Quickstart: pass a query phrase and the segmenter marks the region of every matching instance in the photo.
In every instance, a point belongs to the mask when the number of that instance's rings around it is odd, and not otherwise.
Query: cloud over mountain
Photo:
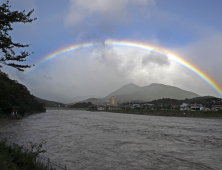
[[[155,64],[153,65],[162,66],[169,66],[170,64],[169,59],[167,57],[155,52],[151,51],[150,53],[144,55],[142,59],[142,65]]]

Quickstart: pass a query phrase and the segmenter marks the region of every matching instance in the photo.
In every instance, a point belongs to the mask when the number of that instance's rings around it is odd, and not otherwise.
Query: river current
[[[32,115],[20,120],[9,120],[0,122],[0,138],[7,137],[9,141],[24,145],[28,142],[40,143],[41,142],[46,142],[44,147],[47,151],[45,155],[55,161],[65,165],[71,169],[76,170],[109,170],[113,169],[118,170],[138,170],[142,169],[173,170],[222,170],[222,119],[212,119],[177,117],[150,116],[126,114],[102,112],[95,112],[66,110],[55,111],[52,110],[45,113]]]

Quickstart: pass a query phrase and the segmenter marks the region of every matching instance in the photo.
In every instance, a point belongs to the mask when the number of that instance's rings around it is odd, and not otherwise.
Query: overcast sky
[[[28,57],[26,63],[30,64],[34,64],[41,60],[51,53],[63,48],[76,44],[90,42],[105,42],[110,39],[119,40],[123,40],[143,43],[169,51],[188,61],[206,73],[212,78],[222,87],[222,31],[222,24],[221,20],[222,14],[222,0],[46,0],[10,0],[11,10],[28,11],[34,9],[32,16],[38,19],[31,24],[14,24],[11,34],[13,41],[18,42],[32,44],[26,51],[35,53]],[[161,55],[151,51],[146,51],[136,48],[121,46],[102,45],[87,48],[83,48],[60,55],[35,67],[32,71],[25,73],[20,72],[15,69],[5,66],[1,69],[8,74],[12,78],[27,86],[31,93],[37,96],[45,99],[64,102],[68,102],[78,96],[98,96],[103,97],[116,90],[122,86],[131,82],[140,86],[144,86],[154,83],[158,83],[175,86],[185,90],[191,91],[201,95],[211,95],[220,97],[218,93],[197,75],[192,72],[183,66],[176,63]],[[0,0],[1,3],[6,1]]]

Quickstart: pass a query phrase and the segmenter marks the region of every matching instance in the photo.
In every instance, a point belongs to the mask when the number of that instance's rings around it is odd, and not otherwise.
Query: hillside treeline
[[[172,104],[177,105],[181,105],[183,103],[193,104],[196,103],[202,104],[206,106],[210,106],[212,102],[216,102],[218,99],[218,98],[211,96],[205,96],[203,97],[197,97],[190,99],[181,100],[166,98],[155,100],[151,101],[150,103],[154,104],[155,105],[170,105]]]
[[[11,80],[8,76],[8,75],[0,71],[0,114],[7,114],[9,115],[12,109],[12,107],[18,107],[18,114],[22,115],[29,114],[36,112],[45,112],[44,104],[37,101],[36,98],[32,95],[30,93],[26,87],[26,86],[23,85],[19,83],[15,80]]]
[[[44,103],[45,107],[65,107],[66,105],[62,103],[54,101],[51,101],[43,99],[36,97],[35,97],[38,102],[43,103]]]
[[[87,108],[92,106],[92,103],[90,102],[87,103],[85,102],[81,103],[76,103],[69,107],[72,108]]]

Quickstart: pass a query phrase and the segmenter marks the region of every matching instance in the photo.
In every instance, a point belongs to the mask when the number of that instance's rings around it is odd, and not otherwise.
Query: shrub
[[[0,169],[7,170],[47,170],[47,167],[43,164],[41,162],[37,162],[36,159],[39,154],[45,152],[45,150],[42,150],[42,147],[44,143],[36,144],[31,143],[31,149],[26,149],[22,146],[17,145],[19,144],[6,145],[7,140],[5,139],[1,141],[0,142]]]

